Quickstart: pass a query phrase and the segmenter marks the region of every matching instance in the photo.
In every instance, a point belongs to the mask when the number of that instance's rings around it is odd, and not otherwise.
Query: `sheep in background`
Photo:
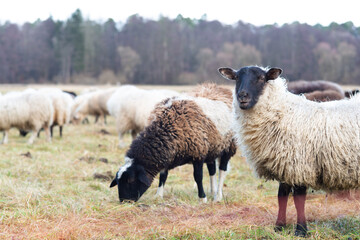
[[[355,95],[359,93],[360,91],[359,89],[355,89],[351,90],[345,91],[345,96],[346,98],[350,98]]]
[[[148,125],[148,121],[150,114],[153,110],[156,104],[160,102],[164,99],[170,97],[179,95],[179,93],[174,91],[166,90],[148,90],[140,89],[134,86],[130,85],[119,86],[116,91],[109,99],[107,103],[107,108],[111,116],[113,116],[116,120],[116,126],[119,138],[119,147],[123,147],[126,145],[123,141],[123,135],[127,132],[131,130],[132,137],[134,140],[138,133],[144,129]]]
[[[290,81],[287,85],[288,91],[295,94],[308,93],[310,93],[316,91],[332,90],[337,92],[343,96],[344,98],[345,96],[345,92],[339,84],[332,82],[323,80],[311,81],[300,80],[296,81]]]
[[[120,203],[124,200],[130,200],[137,201],[150,186],[153,180],[158,173],[162,171],[167,171],[174,168],[188,163],[193,164],[194,172],[194,178],[198,187],[198,195],[201,201],[206,202],[207,200],[202,184],[203,172],[203,164],[206,163],[211,176],[215,175],[216,170],[215,160],[220,157],[220,180],[218,192],[218,197],[222,198],[222,187],[228,161],[235,153],[236,149],[231,128],[231,91],[225,89],[213,88],[209,91],[200,93],[201,97],[195,97],[183,95],[166,99],[157,105],[150,118],[152,122],[139,135],[132,143],[125,157],[125,164],[120,168],[110,186],[111,187],[118,185],[118,192]],[[217,199],[216,192],[213,184],[211,185],[215,200]]]
[[[73,117],[72,118],[73,122],[77,123],[83,120],[87,115],[91,115],[96,117],[95,123],[97,122],[100,117],[100,122],[104,124],[106,123],[106,115],[110,115],[106,104],[109,99],[111,96],[116,90],[116,88],[109,88],[111,89],[100,90],[92,92],[87,93],[78,97],[83,96],[83,98],[73,113]]]
[[[305,97],[292,94],[286,88],[285,80],[278,77],[283,70],[277,68],[265,69],[257,67],[244,67],[237,71],[230,68],[220,68],[219,71],[225,78],[236,81],[236,86],[233,97],[234,130],[244,155],[259,177],[270,180],[274,179],[289,186],[294,186],[294,200],[297,213],[297,224],[295,235],[307,236],[306,216],[304,211],[307,187],[329,191],[336,190],[345,190],[359,187],[360,145],[360,107],[360,97],[356,96],[350,99],[320,103],[309,101]],[[286,224],[286,212],[279,212],[276,224],[279,230]],[[278,201],[287,201],[287,196],[284,197]],[[288,189],[283,189],[283,194]]]
[[[62,90],[55,88],[43,88],[38,91],[44,94],[50,98],[52,102],[54,110],[53,123],[50,128],[51,136],[53,136],[53,130],[54,126],[59,126],[59,134],[61,138],[62,136],[63,126],[69,123],[70,122],[71,112],[71,108],[74,101],[71,95],[62,91]]]
[[[90,97],[91,95],[87,93],[83,94],[81,94],[75,97],[71,109],[71,115],[70,122],[76,124],[80,122],[81,121],[76,120],[74,116],[75,115],[75,111],[82,103],[86,101],[86,99]],[[87,118],[86,118],[82,121],[84,122]]]
[[[72,96],[73,100],[74,99],[78,96],[77,95],[76,93],[72,91],[62,90],[63,92],[68,94]]]
[[[312,101],[321,102],[331,101],[344,99],[344,95],[343,95],[336,91],[330,90],[325,90],[323,91],[317,91],[306,93],[304,95],[307,99]]]
[[[8,132],[10,128],[15,127],[19,129],[33,131],[28,141],[29,144],[32,144],[38,132],[41,128],[45,128],[46,137],[49,142],[51,141],[50,132],[50,127],[53,121],[53,114],[54,110],[51,101],[48,97],[43,94],[36,91],[26,92],[18,94],[20,93],[7,94],[0,98],[0,131],[4,131],[4,136],[2,142],[4,144],[8,143]]]

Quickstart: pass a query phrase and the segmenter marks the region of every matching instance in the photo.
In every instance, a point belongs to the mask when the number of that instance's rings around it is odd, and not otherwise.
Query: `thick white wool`
[[[116,125],[119,135],[123,134],[128,131],[133,130],[137,132],[141,131],[147,126],[149,122],[148,120],[152,111],[157,103],[161,102],[163,99],[174,96],[180,94],[174,91],[166,90],[148,90],[140,89],[134,86],[129,85],[125,85],[118,88],[114,94],[110,97],[107,103],[107,107],[110,114],[116,118]]]
[[[292,185],[304,185],[317,189],[332,190],[357,188],[360,184],[360,96],[345,100],[318,103],[307,100],[305,97],[292,94],[287,91],[284,79],[279,78],[268,82],[256,105],[250,110],[241,110],[235,97],[233,99],[234,130],[242,152],[259,177],[274,179]]]

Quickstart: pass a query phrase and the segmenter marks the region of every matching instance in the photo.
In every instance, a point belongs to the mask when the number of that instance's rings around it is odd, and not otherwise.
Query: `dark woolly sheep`
[[[230,158],[235,154],[236,148],[231,127],[231,91],[229,90],[226,98],[227,103],[212,100],[202,97],[181,96],[166,99],[162,103],[157,105],[152,115],[152,120],[150,124],[132,143],[125,157],[125,164],[120,168],[110,186],[111,187],[118,185],[118,192],[120,202],[127,200],[137,201],[150,186],[153,180],[158,173],[162,171],[163,173],[178,166],[190,163],[194,169],[194,177],[198,187],[198,196],[204,202],[206,202],[206,195],[204,191],[202,183],[203,173],[203,164],[206,163],[208,167],[210,175],[215,175],[215,160],[220,157],[220,170],[224,172],[227,170],[227,164]],[[213,92],[214,98],[219,98],[219,92]]]
[[[308,93],[305,93],[304,96],[309,100],[319,102],[324,102],[338,100],[344,99],[344,96],[338,92],[337,91],[329,90],[326,90],[322,91],[316,91]]]
[[[344,97],[345,97],[345,93],[341,86],[339,84],[332,82],[322,80],[314,81],[310,81],[301,80],[297,81],[290,81],[287,85],[288,91],[295,94],[310,93],[315,91],[319,91],[332,90],[337,92],[343,96]]]

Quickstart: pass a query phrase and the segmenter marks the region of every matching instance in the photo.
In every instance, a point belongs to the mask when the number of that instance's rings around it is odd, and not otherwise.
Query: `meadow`
[[[182,166],[170,171],[163,200],[155,196],[159,179],[155,179],[150,188],[137,202],[120,204],[116,188],[109,188],[110,182],[122,164],[128,147],[122,149],[117,147],[118,141],[113,118],[108,116],[106,125],[94,124],[94,118],[90,118],[90,124],[68,125],[64,127],[63,138],[59,137],[58,127],[54,127],[54,136],[51,144],[45,141],[43,132],[33,145],[26,145],[27,138],[21,137],[15,128],[10,131],[9,144],[0,146],[0,239],[223,239],[297,239],[293,236],[296,219],[296,212],[291,196],[288,205],[287,226],[283,232],[274,232],[273,228],[277,215],[277,193],[278,183],[274,181],[266,181],[256,178],[240,151],[230,160],[231,168],[225,181],[224,190],[224,199],[220,202],[212,202],[209,190],[209,178],[205,167],[204,172],[204,186],[209,200],[206,204],[198,202],[197,191],[194,183],[191,165]],[[360,193],[352,192],[351,197],[345,197],[340,194],[327,194],[321,191],[309,190],[306,205],[306,211],[310,235],[308,239],[360,239]],[[171,88],[181,91],[191,89],[191,86]],[[127,146],[131,144],[131,135],[126,135],[125,139]],[[0,90],[4,93],[10,89],[6,87]]]

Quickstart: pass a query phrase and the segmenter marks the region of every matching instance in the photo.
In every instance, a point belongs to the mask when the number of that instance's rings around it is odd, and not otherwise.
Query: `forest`
[[[302,24],[297,22],[281,25],[256,26],[240,21],[233,25],[225,25],[218,21],[207,21],[205,16],[200,19],[185,18],[181,15],[174,19],[161,17],[157,20],[148,20],[138,15],[129,16],[125,23],[117,23],[111,19],[101,23],[83,17],[82,12],[78,9],[65,21],[56,20],[51,17],[43,21],[39,20],[33,23],[25,23],[21,26],[10,22],[0,23],[0,83],[50,83],[73,84],[142,84],[175,85],[195,84],[206,81],[215,82],[224,82],[217,72],[217,68],[227,66],[236,69],[246,65],[275,66],[284,69],[283,76],[290,81],[302,79],[309,80],[323,79],[343,84],[360,84],[360,27],[356,27],[352,22],[340,23],[332,23],[328,26]]]

